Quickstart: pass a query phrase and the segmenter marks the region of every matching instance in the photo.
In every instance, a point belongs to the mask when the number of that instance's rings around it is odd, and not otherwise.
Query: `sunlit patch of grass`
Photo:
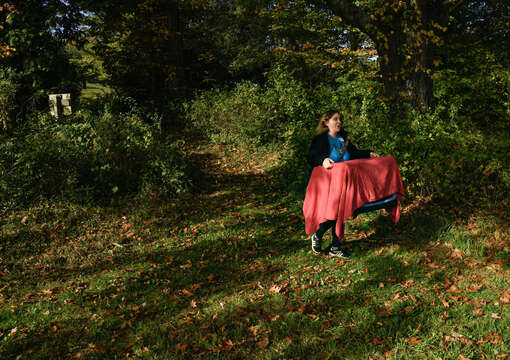
[[[346,227],[346,244],[354,254],[349,261],[313,254],[305,234],[300,202],[280,196],[260,174],[242,172],[219,183],[212,193],[197,194],[174,204],[121,202],[119,207],[86,207],[63,203],[10,212],[0,219],[2,245],[0,263],[0,357],[37,359],[74,357],[89,358],[110,358],[131,357],[157,359],[182,358],[400,358],[497,358],[509,353],[507,340],[510,336],[509,295],[505,291],[510,288],[509,271],[505,256],[508,252],[508,226],[496,218],[482,213],[467,216],[453,215],[429,203],[402,213],[401,221],[396,226],[383,211],[349,220]]]
[[[81,95],[80,94],[81,99],[88,100],[94,99],[103,96],[108,95],[112,93],[112,89],[107,86],[104,85],[99,83],[88,83],[86,84],[86,88],[82,90]]]

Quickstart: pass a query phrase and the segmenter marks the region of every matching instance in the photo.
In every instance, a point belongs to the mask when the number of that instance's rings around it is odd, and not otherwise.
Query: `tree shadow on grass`
[[[105,256],[86,266],[74,266],[54,264],[47,272],[22,266],[23,272],[13,266],[9,279],[21,282],[28,292],[31,285],[36,292],[45,284],[54,282],[67,283],[66,288],[52,285],[52,307],[67,301],[75,310],[65,314],[73,319],[58,321],[54,319],[32,330],[25,330],[22,337],[14,337],[0,349],[0,353],[9,355],[26,353],[30,349],[34,349],[29,358],[50,356],[56,358],[66,355],[70,346],[74,345],[74,349],[86,349],[89,343],[101,345],[105,349],[113,349],[111,354],[123,353],[125,344],[112,347],[107,337],[98,335],[97,331],[108,334],[133,334],[133,325],[122,326],[127,320],[120,309],[146,303],[145,309],[155,308],[151,312],[170,320],[190,307],[190,301],[238,290],[248,282],[265,281],[278,269],[269,269],[265,266],[246,273],[246,267],[256,261],[263,261],[276,249],[271,249],[272,235],[260,236],[254,241],[244,244],[239,240],[239,248],[225,243],[235,240],[237,228],[226,226],[231,235],[219,234],[214,240],[198,235],[190,245],[183,239],[184,245],[175,243],[148,251],[130,250],[129,244],[117,239],[124,247],[110,256]],[[185,203],[181,209],[189,225],[201,223],[212,218],[219,219],[247,202],[254,204],[266,195],[261,186],[256,186],[232,199],[230,193],[220,193],[203,203]],[[27,299],[16,311],[15,318],[21,318],[21,313],[33,307],[32,303],[42,303],[46,301],[45,297]],[[103,312],[100,317],[111,318],[98,329],[90,326],[90,312],[100,312],[101,307]],[[158,223],[153,231],[158,237],[169,224],[179,226],[179,216]],[[110,280],[109,284],[96,288],[92,283],[109,274],[122,274],[120,281]],[[230,183],[244,185],[253,178],[236,175],[226,180]],[[24,256],[28,258],[30,251],[23,252],[11,265],[22,265]],[[30,316],[16,323],[22,328],[30,322]],[[52,244],[49,237],[40,252],[48,250]],[[19,240],[25,239],[25,230],[18,230]],[[241,222],[237,226],[242,229],[245,225]],[[34,233],[37,238],[44,235],[39,233]],[[0,332],[11,330],[3,327]],[[157,305],[152,304],[150,300],[156,300]],[[82,310],[86,317],[78,315]],[[257,177],[256,185],[262,181]],[[40,322],[40,318],[33,321]]]
[[[68,289],[56,294],[56,304],[70,298],[76,313],[69,311],[70,320],[62,320],[53,332],[52,327],[57,320],[51,321],[26,332],[24,337],[15,337],[0,348],[0,352],[8,355],[24,353],[31,348],[43,358],[52,347],[56,358],[67,355],[70,347],[75,351],[92,351],[91,343],[106,349],[94,354],[99,358],[115,357],[130,350],[129,344],[137,335],[160,356],[193,358],[195,354],[205,357],[248,357],[252,351],[265,351],[263,346],[257,345],[266,336],[280,348],[273,356],[314,356],[325,351],[359,357],[379,349],[372,341],[374,337],[411,337],[419,324],[425,329],[432,328],[431,321],[437,310],[414,308],[409,312],[400,307],[391,314],[372,315],[382,308],[379,299],[365,295],[379,288],[379,284],[387,280],[388,268],[394,269],[398,281],[417,280],[423,275],[418,265],[407,265],[396,257],[388,255],[366,260],[368,279],[357,282],[341,293],[334,287],[310,293],[306,297],[294,290],[281,294],[269,294],[253,302],[243,304],[242,312],[233,305],[218,308],[208,299],[224,299],[241,292],[257,291],[259,283],[266,293],[274,279],[286,273],[285,260],[310,246],[302,237],[304,226],[298,204],[293,208],[274,203],[281,198],[276,190],[263,175],[221,173],[205,179],[210,185],[199,193],[172,204],[159,203],[139,220],[156,216],[162,219],[153,225],[149,244],[170,231],[178,240],[144,251],[129,248],[131,240],[119,241],[124,247],[115,251],[109,260],[102,258],[83,267],[54,266],[55,271],[43,273],[28,269],[18,276],[19,280],[32,279],[34,286],[53,281],[75,281],[88,275],[87,287]],[[354,255],[390,244],[399,244],[418,251],[439,236],[444,224],[442,217],[425,215],[419,207],[401,215],[401,222],[395,226],[382,217],[375,219],[368,229],[376,229],[362,240],[347,242],[355,249]],[[209,237],[206,230],[189,231],[194,227],[214,220],[222,222],[225,226]],[[91,284],[110,274],[121,274],[117,281],[115,275],[101,285]],[[259,325],[271,329],[270,335],[250,327]],[[315,319],[329,313],[324,320],[330,321],[325,328]],[[118,214],[127,217],[138,212],[135,207]],[[201,327],[198,313],[202,309],[203,321],[212,323],[205,328]],[[362,322],[363,308],[370,308],[372,314]],[[178,345],[198,339],[193,346],[178,349]],[[361,340],[369,343],[365,348],[353,346]],[[436,273],[437,278],[446,277],[448,269]],[[52,243],[45,240],[40,251],[45,251]],[[367,226],[364,222],[352,224],[351,229]],[[322,263],[323,258],[310,258],[308,262]],[[217,338],[203,341],[212,332]],[[358,321],[351,324],[348,319],[354,315]],[[100,326],[95,324],[100,318],[106,321]],[[238,344],[231,347],[226,339]],[[315,337],[326,341],[307,340]],[[99,319],[88,315],[95,312]],[[88,316],[78,316],[79,310]],[[378,322],[384,323],[384,332]],[[325,338],[324,329],[330,329]],[[336,276],[349,276],[344,272]],[[306,305],[302,312],[300,303]],[[290,335],[291,343],[285,343]]]

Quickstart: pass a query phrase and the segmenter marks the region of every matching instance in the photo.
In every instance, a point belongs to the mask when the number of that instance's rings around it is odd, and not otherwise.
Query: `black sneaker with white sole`
[[[332,249],[330,248],[327,254],[327,255],[335,257],[344,258],[346,259],[350,257],[350,253],[345,249],[340,248],[336,249]]]
[[[317,254],[321,253],[322,247],[322,239],[318,238],[318,237],[315,232],[311,237],[312,247],[312,251],[316,254]]]

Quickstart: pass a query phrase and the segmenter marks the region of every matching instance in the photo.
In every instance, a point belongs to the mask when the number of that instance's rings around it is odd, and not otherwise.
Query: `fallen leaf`
[[[274,285],[271,285],[269,289],[269,293],[271,293],[276,294],[281,292],[282,288],[281,286],[277,284],[272,284]]]
[[[183,269],[187,269],[192,267],[192,265],[191,261],[187,260],[189,261],[186,264],[180,265],[180,268]]]
[[[446,311],[444,311],[441,319],[442,321],[446,321],[446,318],[447,320],[450,316],[448,315]]]
[[[431,262],[427,263],[424,265],[430,268],[438,268],[441,266],[434,264],[436,263]]]
[[[177,344],[176,347],[177,349],[183,351],[181,352],[185,352],[188,345],[189,344]]]
[[[405,342],[406,341],[409,344],[415,344],[423,342],[421,341],[423,340],[416,338],[418,337],[413,337],[411,338],[403,338]]]
[[[471,292],[472,291],[474,292],[480,290],[483,286],[482,284],[471,284],[469,288]]]
[[[241,314],[247,314],[248,312],[242,308],[240,307],[236,307],[236,311]]]
[[[464,254],[465,253],[461,250],[456,248],[451,251],[450,254],[451,257],[460,259],[463,258]]]
[[[182,290],[183,294],[184,294],[189,297],[195,296],[194,295],[194,294],[185,288]]]
[[[232,349],[235,345],[232,341],[233,340],[227,339],[229,340],[225,341],[223,345],[226,350],[228,350]]]
[[[458,341],[462,343],[462,344],[469,345],[473,344],[473,341],[470,339],[461,334],[454,332],[453,331],[451,336],[447,335],[442,338],[446,341]]]
[[[372,340],[373,344],[376,345],[383,344],[387,341],[386,340],[378,338],[379,337],[374,337]]]
[[[269,339],[266,337],[264,338],[258,342],[257,341],[257,346],[261,349],[266,348],[269,343]]]
[[[504,342],[501,335],[500,335],[496,333],[489,332],[488,334],[484,336],[484,338],[477,341],[478,344],[483,344],[481,343],[489,342],[492,344],[504,344]]]
[[[510,303],[510,291],[506,290],[502,292],[504,293],[500,296],[499,302],[505,304]]]

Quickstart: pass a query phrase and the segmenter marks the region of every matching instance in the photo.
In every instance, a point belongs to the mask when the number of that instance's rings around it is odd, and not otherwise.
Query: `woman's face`
[[[330,133],[337,133],[339,132],[342,125],[342,121],[339,113],[335,113],[330,119],[325,122],[326,127],[327,126]]]

